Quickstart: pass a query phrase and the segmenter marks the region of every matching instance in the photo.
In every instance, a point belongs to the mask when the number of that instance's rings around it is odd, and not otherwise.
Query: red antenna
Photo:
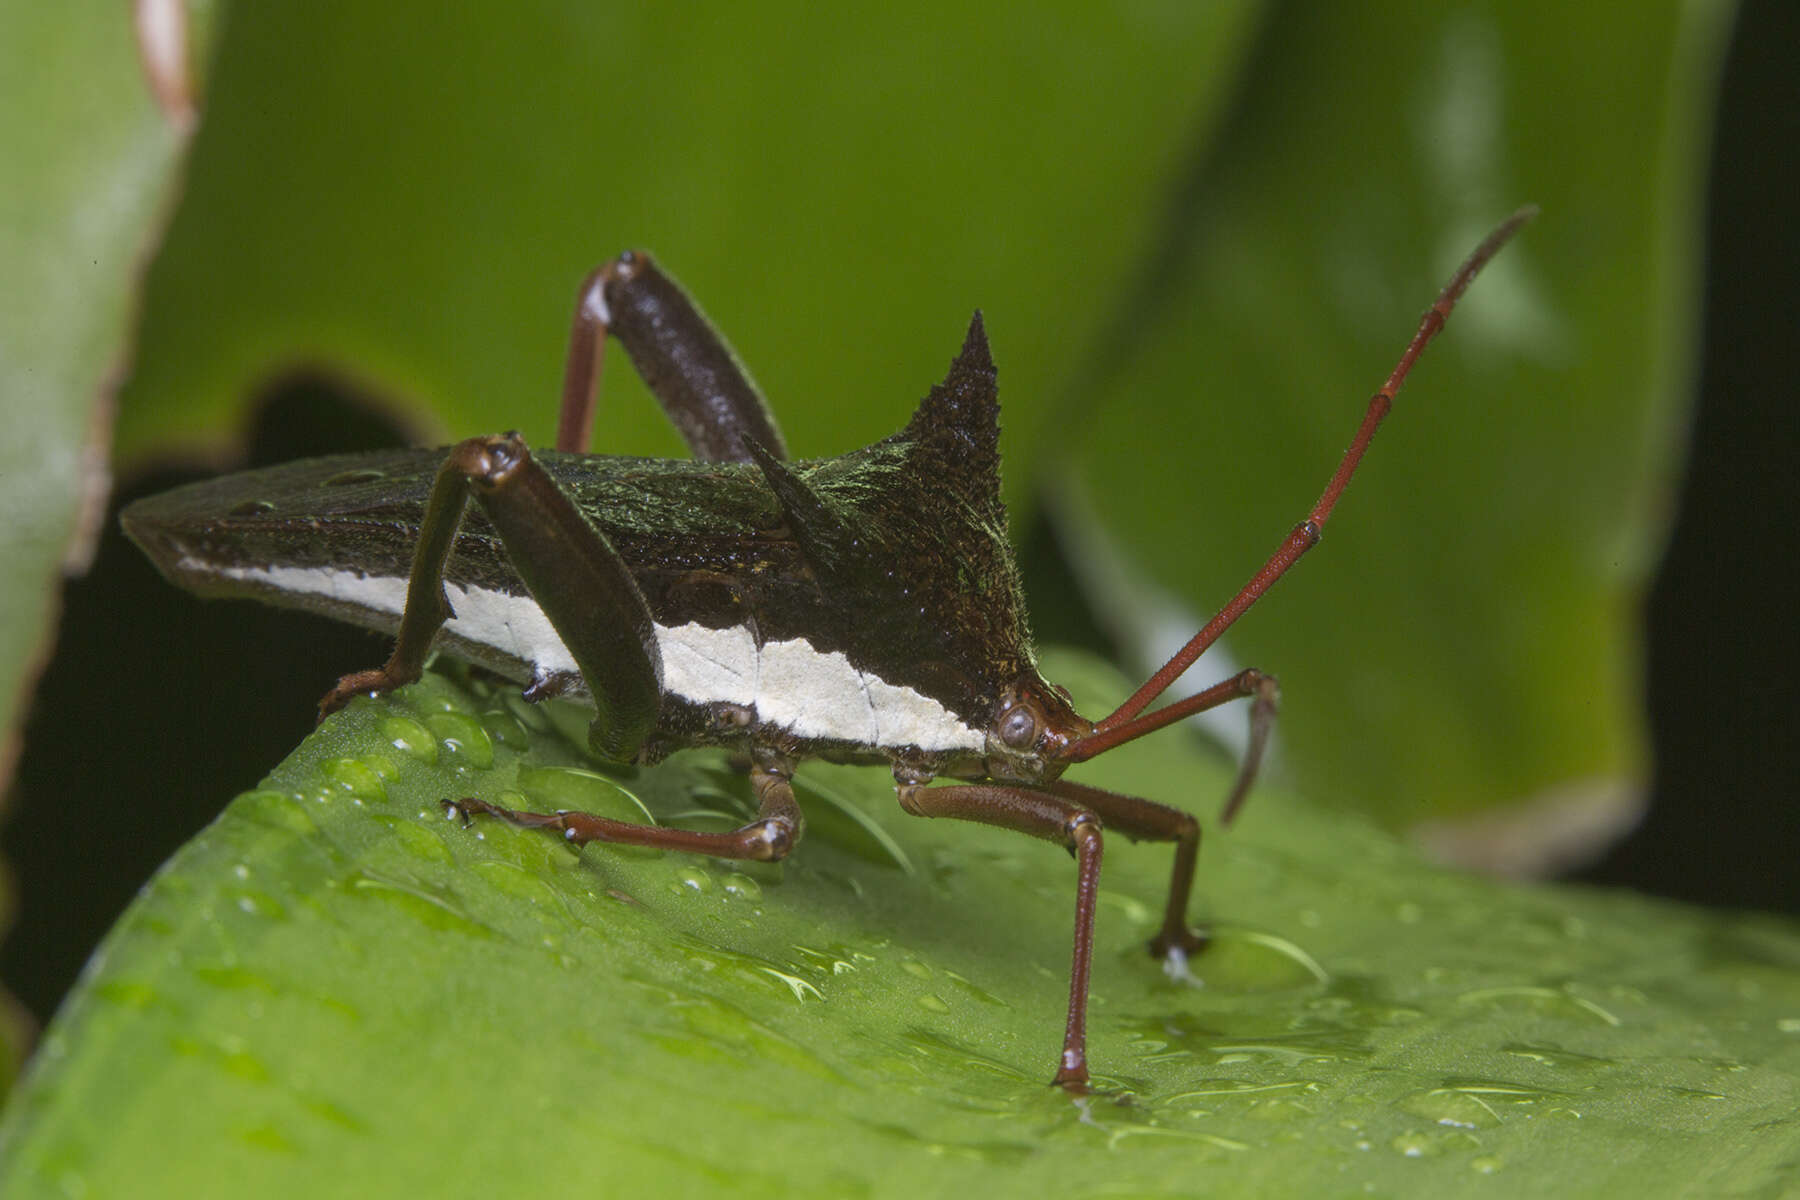
[[[1274,680],[1253,668],[1205,690],[1145,715],[1144,711],[1320,539],[1325,524],[1350,481],[1400,387],[1428,343],[1443,329],[1453,308],[1476,275],[1522,226],[1538,214],[1535,205],[1514,212],[1482,241],[1458,269],[1421,320],[1420,326],[1381,388],[1374,394],[1350,445],[1314,507],[1242,589],[1173,656],[1116,710],[1095,724],[1093,732],[1068,744],[1062,756],[1069,761],[1083,761],[1193,714],[1244,696],[1257,696],[1252,715],[1252,735],[1236,788],[1226,805],[1225,820],[1235,812],[1266,743],[1274,709]]]

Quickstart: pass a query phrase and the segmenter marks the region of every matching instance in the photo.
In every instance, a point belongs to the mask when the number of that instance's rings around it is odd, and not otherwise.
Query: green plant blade
[[[1148,246],[1164,179],[1230,89],[1259,5],[1243,2],[1120,13],[1079,4],[832,10],[792,2],[710,7],[706,12],[547,0],[489,8],[406,1],[376,7],[342,1],[245,5],[228,22],[186,196],[152,280],[142,359],[120,415],[119,453],[130,458],[171,440],[217,446],[239,425],[245,392],[291,365],[320,366],[418,407],[417,422],[433,437],[519,429],[539,445],[551,437],[574,291],[589,268],[627,248],[648,247],[715,319],[763,386],[796,456],[839,453],[890,434],[943,372],[976,306],[985,308],[1007,383],[1009,429],[1021,444],[1046,397],[1083,352],[1070,297],[1104,305]],[[608,371],[595,448],[614,453],[685,454],[673,430],[618,354]]]
[[[581,855],[538,833],[444,820],[442,796],[584,798],[623,814],[621,785],[660,818],[709,793],[744,791],[703,755],[607,784],[524,706],[434,677],[388,701],[352,705],[181,853],[124,918],[60,1017],[0,1129],[0,1189],[8,1195],[521,1193],[914,1195],[975,1187],[994,1196],[1412,1194],[1772,1194],[1793,1185],[1800,1112],[1800,930],[1776,920],[1709,915],[1619,894],[1497,885],[1435,871],[1367,825],[1277,796],[1259,795],[1237,830],[1206,843],[1199,906],[1218,919],[1215,947],[1194,962],[1204,988],[1169,980],[1144,953],[1167,875],[1167,849],[1109,842],[1100,911],[1091,1050],[1103,1092],[1079,1103],[1046,1086],[1060,1035],[1073,876],[1063,852],[1004,832],[900,817],[882,771],[806,768],[885,827],[918,869],[911,874],[825,836],[776,869],[590,847]],[[1225,783],[1217,763],[1169,736],[1119,753],[1092,779],[1205,807]],[[1050,666],[1085,699],[1124,688],[1093,663],[1057,656]]]
[[[0,602],[0,790],[10,781],[21,721],[54,630],[64,572],[83,568],[107,489],[105,466],[115,387],[128,355],[129,333],[144,262],[160,229],[186,138],[182,121],[158,109],[140,61],[127,6],[43,5],[5,0],[0,9],[0,80],[5,80],[5,104],[0,106],[0,158],[5,176],[0,198],[0,412],[7,435],[0,444]],[[16,1026],[9,1009],[0,1015],[0,1094],[10,1070]],[[195,32],[189,58],[204,59],[204,29]]]
[[[115,377],[122,365],[141,263],[156,232],[184,137],[154,103],[138,59],[128,14],[122,10],[7,3],[0,10],[0,77],[7,79],[7,102],[0,114],[0,158],[6,163],[7,185],[0,189],[0,266],[7,283],[0,291],[0,407],[8,432],[0,451],[0,551],[8,567],[0,584],[0,726],[9,742],[21,689],[30,687],[52,621],[62,567],[92,534],[79,525],[104,492],[103,453]]]
[[[1302,791],[1338,795],[1397,827],[1447,813],[1566,793],[1632,807],[1646,770],[1641,724],[1639,602],[1660,550],[1694,368],[1700,188],[1715,77],[1730,6],[1665,2],[1617,13],[1546,4],[1297,6],[1269,25],[1238,106],[1144,289],[1122,364],[1067,413],[1085,495],[1132,560],[1204,618],[1242,586],[1318,496],[1364,409],[1457,262],[1506,214],[1530,201],[1543,211],[1475,282],[1444,333],[1424,355],[1317,548],[1226,639],[1237,660],[1283,678],[1285,763]]]

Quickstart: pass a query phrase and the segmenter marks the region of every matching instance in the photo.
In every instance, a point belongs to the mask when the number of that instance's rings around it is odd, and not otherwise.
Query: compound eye
[[[1001,717],[998,733],[1002,742],[1014,750],[1026,750],[1036,743],[1039,733],[1038,721],[1034,712],[1025,704],[1017,704]]]

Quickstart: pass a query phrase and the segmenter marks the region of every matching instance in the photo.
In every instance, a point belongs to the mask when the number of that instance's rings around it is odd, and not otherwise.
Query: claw
[[[385,667],[353,673],[341,677],[335,686],[318,702],[318,720],[321,721],[347,704],[351,699],[360,694],[378,695],[392,690],[412,681],[393,677]]]

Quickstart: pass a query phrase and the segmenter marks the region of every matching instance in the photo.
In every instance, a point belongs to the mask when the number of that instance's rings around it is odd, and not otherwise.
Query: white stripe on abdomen
[[[841,651],[820,652],[804,639],[766,642],[758,648],[747,627],[712,629],[691,623],[677,627],[655,626],[666,692],[698,704],[729,703],[754,709],[756,721],[784,728],[797,736],[889,747],[916,746],[925,751],[982,750],[986,737],[936,701],[909,687],[894,685],[855,668]],[[528,597],[446,582],[445,590],[455,615],[445,626],[454,635],[529,665],[539,676],[580,670],[539,606]],[[221,576],[287,593],[322,596],[364,610],[398,616],[404,608],[408,580],[330,568],[266,567],[218,567],[190,557],[177,564],[181,570]]]

